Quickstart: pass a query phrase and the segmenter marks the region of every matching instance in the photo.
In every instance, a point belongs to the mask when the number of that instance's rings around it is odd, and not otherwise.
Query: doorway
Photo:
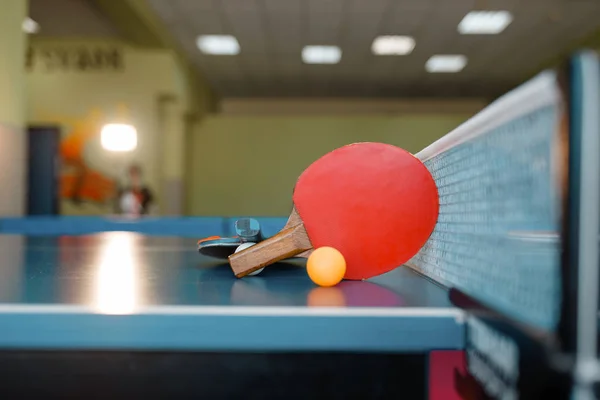
[[[28,128],[28,174],[27,215],[57,215],[60,213],[59,206],[59,166],[60,160],[59,156],[60,128],[51,126],[36,126]]]

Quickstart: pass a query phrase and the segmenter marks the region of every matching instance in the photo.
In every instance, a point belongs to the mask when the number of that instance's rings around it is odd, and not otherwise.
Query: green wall
[[[274,117],[211,116],[205,118],[189,140],[188,189],[187,210],[190,215],[228,216],[243,215],[268,216],[284,216],[290,213],[292,189],[298,176],[310,163],[329,151],[349,143],[364,141],[375,141],[393,144],[415,153],[450,131],[471,116],[466,114],[442,115],[422,114],[411,116],[331,116]]]

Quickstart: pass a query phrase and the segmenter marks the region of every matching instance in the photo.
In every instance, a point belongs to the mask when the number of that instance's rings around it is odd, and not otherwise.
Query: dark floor
[[[267,354],[193,353],[59,352],[20,352],[0,352],[0,375],[2,379],[0,399],[53,399],[57,398],[98,399],[178,398],[219,399],[311,399],[317,396],[328,399],[427,399],[426,358],[423,354],[399,355],[314,353],[271,353]]]

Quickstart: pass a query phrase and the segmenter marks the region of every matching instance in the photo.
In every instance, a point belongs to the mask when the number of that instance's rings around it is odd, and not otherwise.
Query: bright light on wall
[[[239,43],[235,37],[230,35],[205,35],[197,37],[197,46],[202,53],[213,55],[237,55],[240,51],[240,47]]]
[[[458,25],[458,31],[462,34],[498,34],[505,30],[508,25],[512,22],[513,18],[510,12],[506,11],[472,11],[466,15]]]
[[[39,24],[31,18],[28,17],[23,21],[22,26],[23,31],[29,34],[33,34],[39,32],[40,28]]]
[[[120,152],[124,152],[133,151],[137,146],[137,132],[134,126],[124,124],[107,124],[102,128],[101,135],[101,143],[103,148],[109,151]]]
[[[371,48],[372,52],[376,55],[407,55],[411,53],[415,46],[415,40],[409,36],[379,36],[373,42]]]

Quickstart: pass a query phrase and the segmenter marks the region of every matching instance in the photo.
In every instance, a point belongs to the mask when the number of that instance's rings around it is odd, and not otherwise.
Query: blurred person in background
[[[153,200],[153,196],[150,188],[143,183],[141,166],[135,165],[131,165],[127,172],[127,181],[125,186],[120,189],[117,198],[118,213],[131,216],[136,216],[147,215]]]

